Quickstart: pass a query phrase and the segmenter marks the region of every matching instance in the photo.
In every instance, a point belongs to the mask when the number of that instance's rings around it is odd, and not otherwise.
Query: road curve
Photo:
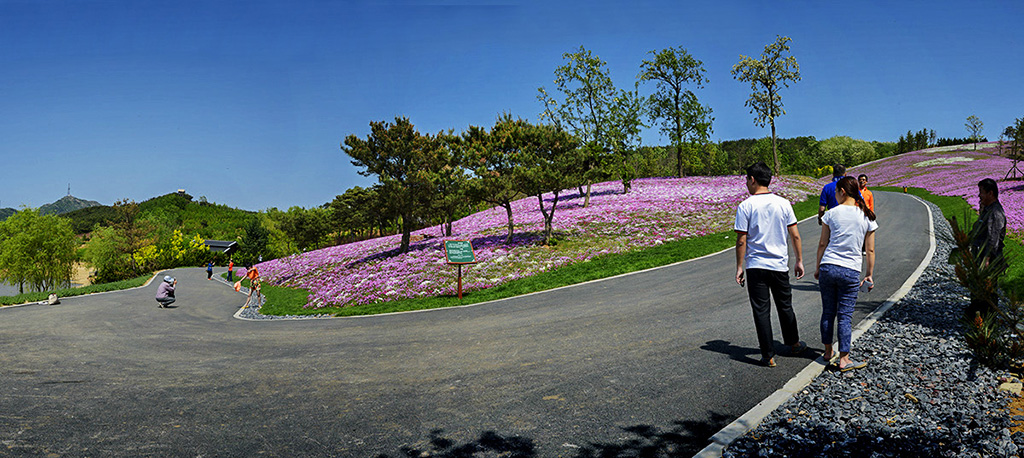
[[[401,456],[402,446],[429,451],[431,437],[447,438],[453,446],[507,447],[526,452],[519,456],[577,456],[582,452],[632,451],[656,443],[683,456],[704,448],[710,436],[783,385],[817,355],[779,358],[779,368],[761,368],[746,291],[733,282],[734,256],[731,251],[680,264],[563,289],[464,308],[350,319],[250,322],[231,318],[244,298],[220,282],[206,280],[204,269],[180,269],[177,308],[159,310],[153,298],[156,286],[108,294],[64,299],[61,305],[0,309],[0,456],[122,456]],[[889,297],[919,265],[928,250],[928,214],[923,204],[903,194],[876,192],[879,228],[875,291],[861,297],[855,317],[858,321]],[[794,301],[802,339],[820,351],[818,324],[821,302],[811,273],[794,284]],[[806,268],[812,273],[819,228],[813,218],[800,224]]]

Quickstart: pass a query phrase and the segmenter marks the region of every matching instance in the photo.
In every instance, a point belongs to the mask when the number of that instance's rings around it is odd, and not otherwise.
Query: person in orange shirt
[[[261,281],[258,270],[254,265],[247,268],[246,276],[250,281],[249,293],[245,304],[242,308],[247,308],[252,300],[253,292],[255,291],[257,298],[255,303],[258,308],[261,304]]]
[[[867,189],[868,177],[864,174],[860,174],[858,177],[859,189],[861,194],[869,209],[874,213],[874,206],[873,195],[871,191]]]

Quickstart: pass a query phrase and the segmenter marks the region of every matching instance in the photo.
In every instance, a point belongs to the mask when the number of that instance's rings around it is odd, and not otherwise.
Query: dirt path
[[[73,267],[72,279],[71,280],[72,284],[76,286],[88,286],[92,284],[90,280],[90,275],[93,269],[90,265],[83,262],[76,262]]]

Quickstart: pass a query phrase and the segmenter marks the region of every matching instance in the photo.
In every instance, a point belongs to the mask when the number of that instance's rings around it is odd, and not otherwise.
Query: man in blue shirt
[[[833,180],[823,187],[819,200],[819,210],[817,219],[819,226],[822,225],[822,217],[826,211],[839,205],[836,196],[836,182],[845,176],[846,170],[842,164],[837,164],[833,166]]]

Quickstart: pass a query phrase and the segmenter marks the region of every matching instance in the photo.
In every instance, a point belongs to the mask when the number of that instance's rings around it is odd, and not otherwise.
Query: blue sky
[[[69,183],[73,195],[110,204],[122,197],[138,201],[184,188],[193,196],[249,210],[321,205],[351,186],[370,186],[374,179],[360,176],[338,145],[350,134],[366,137],[370,122],[405,116],[423,133],[491,124],[501,112],[538,121],[537,87],[553,88],[553,70],[564,62],[562,54],[583,46],[606,61],[615,85],[630,89],[647,52],[681,45],[705,65],[710,82],[696,94],[714,110],[714,140],[764,137],[771,132],[755,125],[746,106],[750,85],[733,80],[730,70],[742,54],[756,56],[779,35],[789,36],[803,78],[782,93],[787,114],[776,121],[781,137],[846,135],[867,140],[894,141],[905,131],[932,128],[942,137],[966,137],[965,120],[971,114],[980,117],[991,140],[1023,113],[1024,4],[1018,2],[876,1],[546,1],[175,1],[0,0],[0,207],[39,206],[65,196]],[[644,144],[665,144],[653,129],[644,135]]]

